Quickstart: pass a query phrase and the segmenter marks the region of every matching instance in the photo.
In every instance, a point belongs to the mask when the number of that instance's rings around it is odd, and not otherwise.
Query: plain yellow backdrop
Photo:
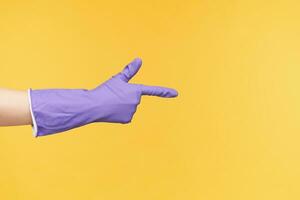
[[[178,89],[180,96],[175,99],[163,99],[152,97],[144,97],[132,123],[128,125],[98,123],[47,137],[33,138],[30,126],[0,128],[0,199],[7,200],[99,199],[112,200],[126,199],[131,200],[252,200],[281,199],[296,200],[300,199],[300,32],[300,2],[295,0],[270,1],[248,0],[208,0],[100,1],[0,0],[0,86],[13,89],[74,88],[93,88],[121,70],[133,58],[139,56],[144,60],[144,65],[132,82],[173,87]]]

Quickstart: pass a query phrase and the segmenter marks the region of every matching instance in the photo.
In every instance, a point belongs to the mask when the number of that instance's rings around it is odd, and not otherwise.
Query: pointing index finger
[[[142,95],[146,95],[162,97],[167,98],[177,97],[178,96],[178,92],[174,89],[165,87],[157,86],[148,86],[141,84],[139,84],[139,86],[142,92]]]

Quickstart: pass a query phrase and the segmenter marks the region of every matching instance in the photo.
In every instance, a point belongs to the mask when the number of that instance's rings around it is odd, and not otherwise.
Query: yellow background
[[[115,200],[119,199],[142,200],[265,200],[300,199],[300,22],[300,2],[295,0],[269,1],[250,0],[238,1],[232,0],[156,1],[32,1],[0,0],[0,87],[21,89],[64,88],[92,88],[119,71],[136,55],[144,59],[144,65],[132,82],[176,87],[181,95],[176,99],[163,99],[152,97],[144,97],[132,123],[127,125],[99,123],[47,137],[33,138],[30,126],[0,128],[0,199],[40,200],[67,199]]]

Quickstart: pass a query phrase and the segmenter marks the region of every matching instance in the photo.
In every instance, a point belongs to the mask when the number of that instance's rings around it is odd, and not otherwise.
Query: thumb
[[[121,79],[126,82],[127,82],[137,73],[140,68],[142,64],[142,60],[140,58],[136,58],[124,68],[122,72],[119,73],[115,76]]]
[[[155,86],[148,86],[140,84],[138,85],[140,86],[142,93],[142,95],[147,95],[154,96],[163,97],[167,98],[176,97],[178,96],[178,92],[174,89],[165,87]]]

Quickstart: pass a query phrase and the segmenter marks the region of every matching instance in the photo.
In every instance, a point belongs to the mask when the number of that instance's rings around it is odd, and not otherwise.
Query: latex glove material
[[[141,100],[141,95],[150,95],[162,97],[176,97],[178,94],[176,90],[169,88],[154,86],[147,86],[140,84],[132,84],[128,82],[137,72],[141,66],[142,62],[140,59],[136,59],[126,66],[123,71],[114,76],[94,89],[90,90],[84,89],[57,89],[35,90],[29,89],[30,106],[34,124],[34,136],[42,136],[61,132],[95,122],[129,123],[131,120]]]

